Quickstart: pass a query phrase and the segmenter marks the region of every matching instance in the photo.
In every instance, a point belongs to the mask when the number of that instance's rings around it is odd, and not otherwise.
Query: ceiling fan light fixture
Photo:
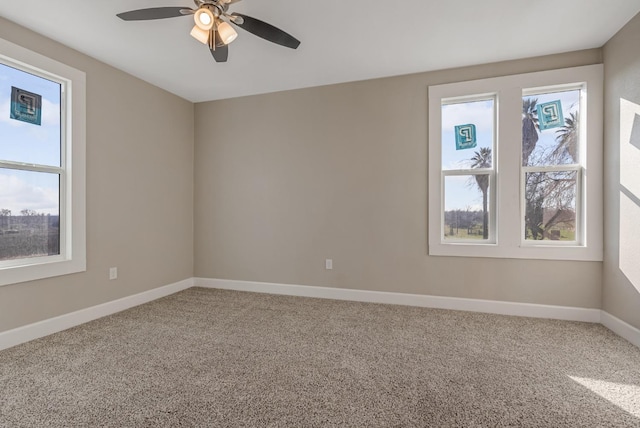
[[[213,13],[209,9],[205,7],[201,7],[201,8],[197,10],[194,14],[194,19],[195,23],[201,30],[208,31],[212,29],[215,23],[215,19]]]
[[[217,26],[217,30],[219,34],[221,39],[226,46],[236,39],[238,35],[236,31],[231,27],[231,25],[226,22],[222,22]]]
[[[197,40],[204,44],[208,44],[210,31],[205,30],[201,29],[198,25],[195,25],[191,31],[190,35]]]

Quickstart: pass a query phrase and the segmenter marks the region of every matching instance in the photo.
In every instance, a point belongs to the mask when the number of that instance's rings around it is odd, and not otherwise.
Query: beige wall
[[[605,70],[605,256],[603,282],[603,309],[613,315],[640,329],[640,226],[640,151],[640,55],[638,49],[640,45],[640,15],[638,15],[604,46]]]
[[[620,97],[640,105],[640,63],[635,49],[640,41],[640,21],[637,17],[605,46],[606,94],[606,253],[602,294],[602,263],[431,257],[427,256],[427,89],[428,85],[603,62],[601,49],[524,60],[197,104],[188,102],[0,18],[0,36],[87,72],[87,221],[88,269],[86,273],[0,287],[0,332],[188,278],[194,276],[501,300],[597,308],[601,308],[640,328],[640,301],[637,244],[629,243],[634,234],[619,232],[635,214],[633,191],[621,202],[620,162],[620,125]],[[120,278],[109,282],[106,270],[118,265]],[[324,270],[324,258],[334,259],[334,271]],[[195,140],[195,201],[194,196],[194,136]]]
[[[0,18],[0,37],[87,72],[87,271],[83,273],[0,287],[0,332],[6,330],[130,295],[192,277],[193,267],[193,104],[141,81],[115,69]],[[108,281],[108,269],[111,265],[119,268],[119,280]]]
[[[437,295],[595,308],[601,305],[602,262],[570,262],[437,257],[427,256],[427,89],[429,85],[602,62],[600,49],[540,58],[300,90],[197,104],[195,111],[195,276],[202,277]],[[324,270],[324,259],[333,258],[334,270]]]

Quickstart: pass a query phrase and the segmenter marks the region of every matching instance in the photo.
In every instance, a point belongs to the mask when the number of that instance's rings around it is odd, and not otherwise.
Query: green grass
[[[450,225],[445,225],[445,239],[450,240],[454,240],[458,239],[463,240],[482,240],[482,228],[472,228],[471,233],[470,235],[467,228],[458,228],[460,229],[453,228],[453,234],[450,234],[451,230]],[[575,231],[571,230],[564,230],[560,230],[560,236],[558,241],[575,241]],[[547,238],[543,240],[551,241],[552,239]],[[528,239],[530,240],[531,235],[527,234]]]
[[[56,232],[51,235],[46,230],[33,233],[22,231],[18,233],[4,233],[0,235],[0,260],[6,260],[32,257],[45,256],[49,255],[51,251],[57,254],[58,238]]]
[[[448,234],[451,230],[449,226],[445,224],[445,239],[461,239],[468,240],[472,239],[477,240],[482,240],[483,238],[482,233],[482,229],[478,228],[472,229],[470,235],[467,228],[458,228],[460,229],[453,228],[453,234]]]

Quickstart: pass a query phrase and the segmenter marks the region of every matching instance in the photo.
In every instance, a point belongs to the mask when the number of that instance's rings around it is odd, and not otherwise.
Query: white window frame
[[[61,168],[53,167],[26,165],[12,162],[3,162],[4,165],[15,169],[60,174],[60,255],[55,255],[4,261],[0,261],[0,286],[86,271],[86,178],[86,76],[83,72],[0,38],[0,63],[61,83]]]
[[[533,259],[603,261],[603,64],[592,65],[433,86],[429,86],[429,211],[428,228],[429,255]],[[581,115],[587,120],[582,122],[580,136],[581,151],[579,180],[583,190],[582,194],[577,196],[576,201],[581,207],[581,233],[575,242],[547,241],[524,241],[524,207],[522,154],[522,95],[541,88],[574,87],[584,85],[581,103]],[[443,187],[443,176],[441,162],[441,113],[443,102],[457,98],[478,99],[489,94],[496,94],[496,124],[494,150],[495,181],[494,185],[495,211],[494,243],[444,240],[442,232],[444,216]]]

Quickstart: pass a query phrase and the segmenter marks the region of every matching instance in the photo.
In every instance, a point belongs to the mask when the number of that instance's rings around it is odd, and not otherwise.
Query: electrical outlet
[[[111,267],[109,270],[109,279],[112,280],[113,280],[117,279],[118,275],[118,272],[117,267]]]
[[[332,259],[326,259],[325,264],[326,271],[327,270],[332,270],[333,268],[333,263]]]

